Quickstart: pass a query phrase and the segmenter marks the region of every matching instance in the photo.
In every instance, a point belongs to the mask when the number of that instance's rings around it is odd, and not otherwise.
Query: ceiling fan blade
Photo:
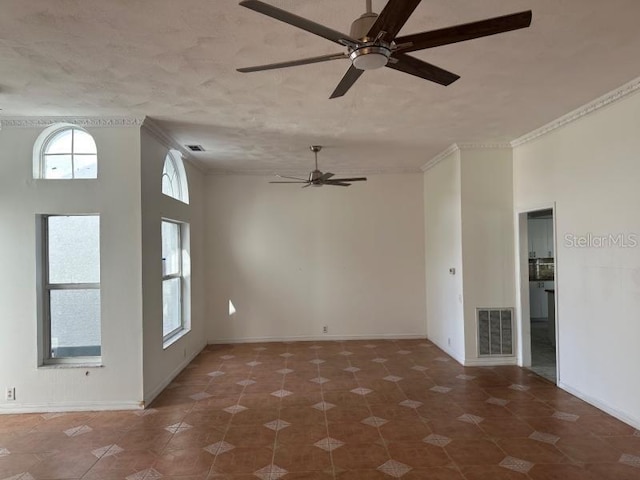
[[[325,183],[325,185],[338,186],[343,186],[347,187],[351,185],[350,183],[336,182],[328,182],[330,183]]]
[[[322,182],[327,180],[334,176],[334,174],[330,172],[325,172],[327,173],[322,174],[316,181]]]
[[[285,179],[297,180],[307,182],[308,180],[309,179],[297,177],[287,176],[276,174],[277,177]]]
[[[338,178],[329,180],[329,182],[350,182],[363,181],[367,181],[367,178],[365,177],[356,177],[354,178]]]
[[[323,62],[340,59],[344,59],[349,57],[344,53],[333,54],[320,56],[285,62],[269,64],[259,66],[240,68],[236,71],[244,73],[277,69]]]
[[[382,30],[387,33],[382,39],[390,43],[397,35],[413,12],[422,0],[389,0],[368,33],[368,37],[375,39]]]
[[[356,43],[358,42],[349,36],[291,13],[268,4],[257,0],[245,0],[240,2],[240,5],[278,20],[327,39],[336,43],[342,44],[340,40],[348,40]]]
[[[268,183],[277,184],[293,184],[310,183],[307,181],[271,181]]]
[[[302,188],[306,188],[314,184],[311,182],[309,182],[309,184],[308,182],[306,186],[305,184]]]
[[[340,97],[346,94],[347,92],[364,72],[364,70],[357,69],[352,64],[330,97],[330,99]]]
[[[459,79],[459,76],[434,65],[428,63],[405,54],[400,53],[393,56],[398,60],[396,63],[387,63],[387,67],[425,79],[445,86],[449,85]]]
[[[524,11],[517,13],[493,18],[475,22],[414,34],[396,38],[395,42],[400,46],[403,44],[410,44],[405,47],[398,48],[403,52],[410,52],[469,40],[529,27],[532,19],[532,11]]]

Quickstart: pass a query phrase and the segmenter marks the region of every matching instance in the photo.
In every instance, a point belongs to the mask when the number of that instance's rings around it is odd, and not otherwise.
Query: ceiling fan
[[[280,178],[289,179],[289,181],[272,181],[268,183],[281,184],[304,184],[302,188],[305,188],[310,186],[319,187],[326,185],[342,186],[347,187],[351,185],[351,182],[366,181],[367,177],[341,178],[331,178],[335,175],[329,172],[323,173],[318,168],[318,153],[323,147],[318,145],[313,145],[309,147],[315,156],[315,169],[309,174],[308,179],[280,175],[276,175]]]
[[[366,70],[378,69],[384,66],[446,86],[458,80],[460,76],[411,56],[407,53],[529,27],[532,19],[532,11],[526,11],[455,26],[398,37],[396,37],[421,0],[390,0],[379,15],[372,11],[372,0],[366,0],[366,12],[352,23],[349,36],[258,0],[242,0],[240,5],[332,41],[347,48],[347,52],[337,53],[291,61],[238,69],[239,72],[254,72],[323,62],[340,59],[350,59],[352,64],[330,97],[335,98],[343,96]]]

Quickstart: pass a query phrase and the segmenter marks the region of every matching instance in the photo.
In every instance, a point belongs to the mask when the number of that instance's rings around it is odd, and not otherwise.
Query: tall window
[[[162,193],[184,203],[189,203],[188,187],[186,178],[186,174],[182,160],[179,152],[172,150],[166,155],[163,168],[162,177]]]
[[[81,357],[101,357],[100,288],[100,223],[98,215],[80,215],[68,216],[48,215],[42,217],[43,277],[44,363],[53,363]]]
[[[54,125],[43,132],[34,146],[34,158],[37,154],[36,165],[34,165],[34,178],[53,179],[97,179],[97,149],[96,144],[92,136],[80,127],[69,125]]]
[[[163,288],[163,339],[166,341],[184,329],[183,302],[183,296],[184,286],[182,252],[183,225],[172,221],[162,220],[162,269],[163,278],[162,282]]]

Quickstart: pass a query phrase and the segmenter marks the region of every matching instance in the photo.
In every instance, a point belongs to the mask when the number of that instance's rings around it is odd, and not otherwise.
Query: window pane
[[[174,191],[173,183],[172,183],[170,178],[167,174],[163,174],[162,179],[162,193],[169,196],[174,198],[176,197],[176,193]]]
[[[182,326],[181,303],[181,278],[173,278],[163,281],[163,337]]]
[[[51,179],[72,179],[72,166],[71,155],[45,155],[44,158],[45,165],[44,166],[44,178]]]
[[[72,129],[66,129],[54,135],[49,141],[46,146],[45,154],[57,153],[66,154],[72,154]]]
[[[100,290],[50,290],[51,344],[51,358],[86,356],[99,356],[101,352],[100,309]]]
[[[97,155],[74,155],[74,178],[80,179],[97,178]]]
[[[163,270],[163,276],[181,273],[180,272],[180,257],[181,253],[180,248],[180,228],[179,224],[162,221],[162,248]]]
[[[100,283],[99,216],[50,216],[48,220],[48,260],[49,284],[72,283]]]
[[[170,155],[166,156],[163,169],[162,186],[162,193],[177,199],[180,199],[180,192],[178,179],[176,170]]]
[[[73,153],[78,154],[97,154],[97,148],[94,140],[92,136],[86,132],[78,129],[74,130],[73,149]]]

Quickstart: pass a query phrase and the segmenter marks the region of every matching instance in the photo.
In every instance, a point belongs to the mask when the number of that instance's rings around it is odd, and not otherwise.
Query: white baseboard
[[[427,339],[433,343],[440,349],[455,360],[462,365],[465,365],[465,358],[458,355],[457,352],[453,351],[450,347],[442,345],[442,344],[434,339],[427,336]]]
[[[226,338],[207,341],[210,345],[227,344],[257,343],[280,342],[319,341],[338,341],[361,340],[397,340],[420,339],[426,339],[426,335],[398,334],[376,334],[354,335],[335,335],[323,334],[325,335],[301,336],[269,337]]]
[[[0,414],[14,414],[37,413],[66,412],[89,411],[103,411],[126,410],[139,410],[145,407],[141,401],[105,402],[95,401],[97,402],[76,402],[49,404],[45,403],[41,404],[30,404],[8,405],[4,404],[0,405]]]
[[[517,365],[517,357],[490,357],[488,358],[484,358],[466,359],[463,366],[477,367],[506,366]]]
[[[558,387],[603,411],[625,423],[630,425],[640,431],[640,419],[632,417],[612,407],[605,403],[570,386],[563,382],[559,382]]]
[[[154,399],[172,382],[174,378],[180,374],[186,367],[206,346],[204,343],[201,348],[197,350],[189,356],[175,368],[167,378],[166,378],[158,385],[149,394],[145,395],[143,404],[142,408],[149,406]]]

